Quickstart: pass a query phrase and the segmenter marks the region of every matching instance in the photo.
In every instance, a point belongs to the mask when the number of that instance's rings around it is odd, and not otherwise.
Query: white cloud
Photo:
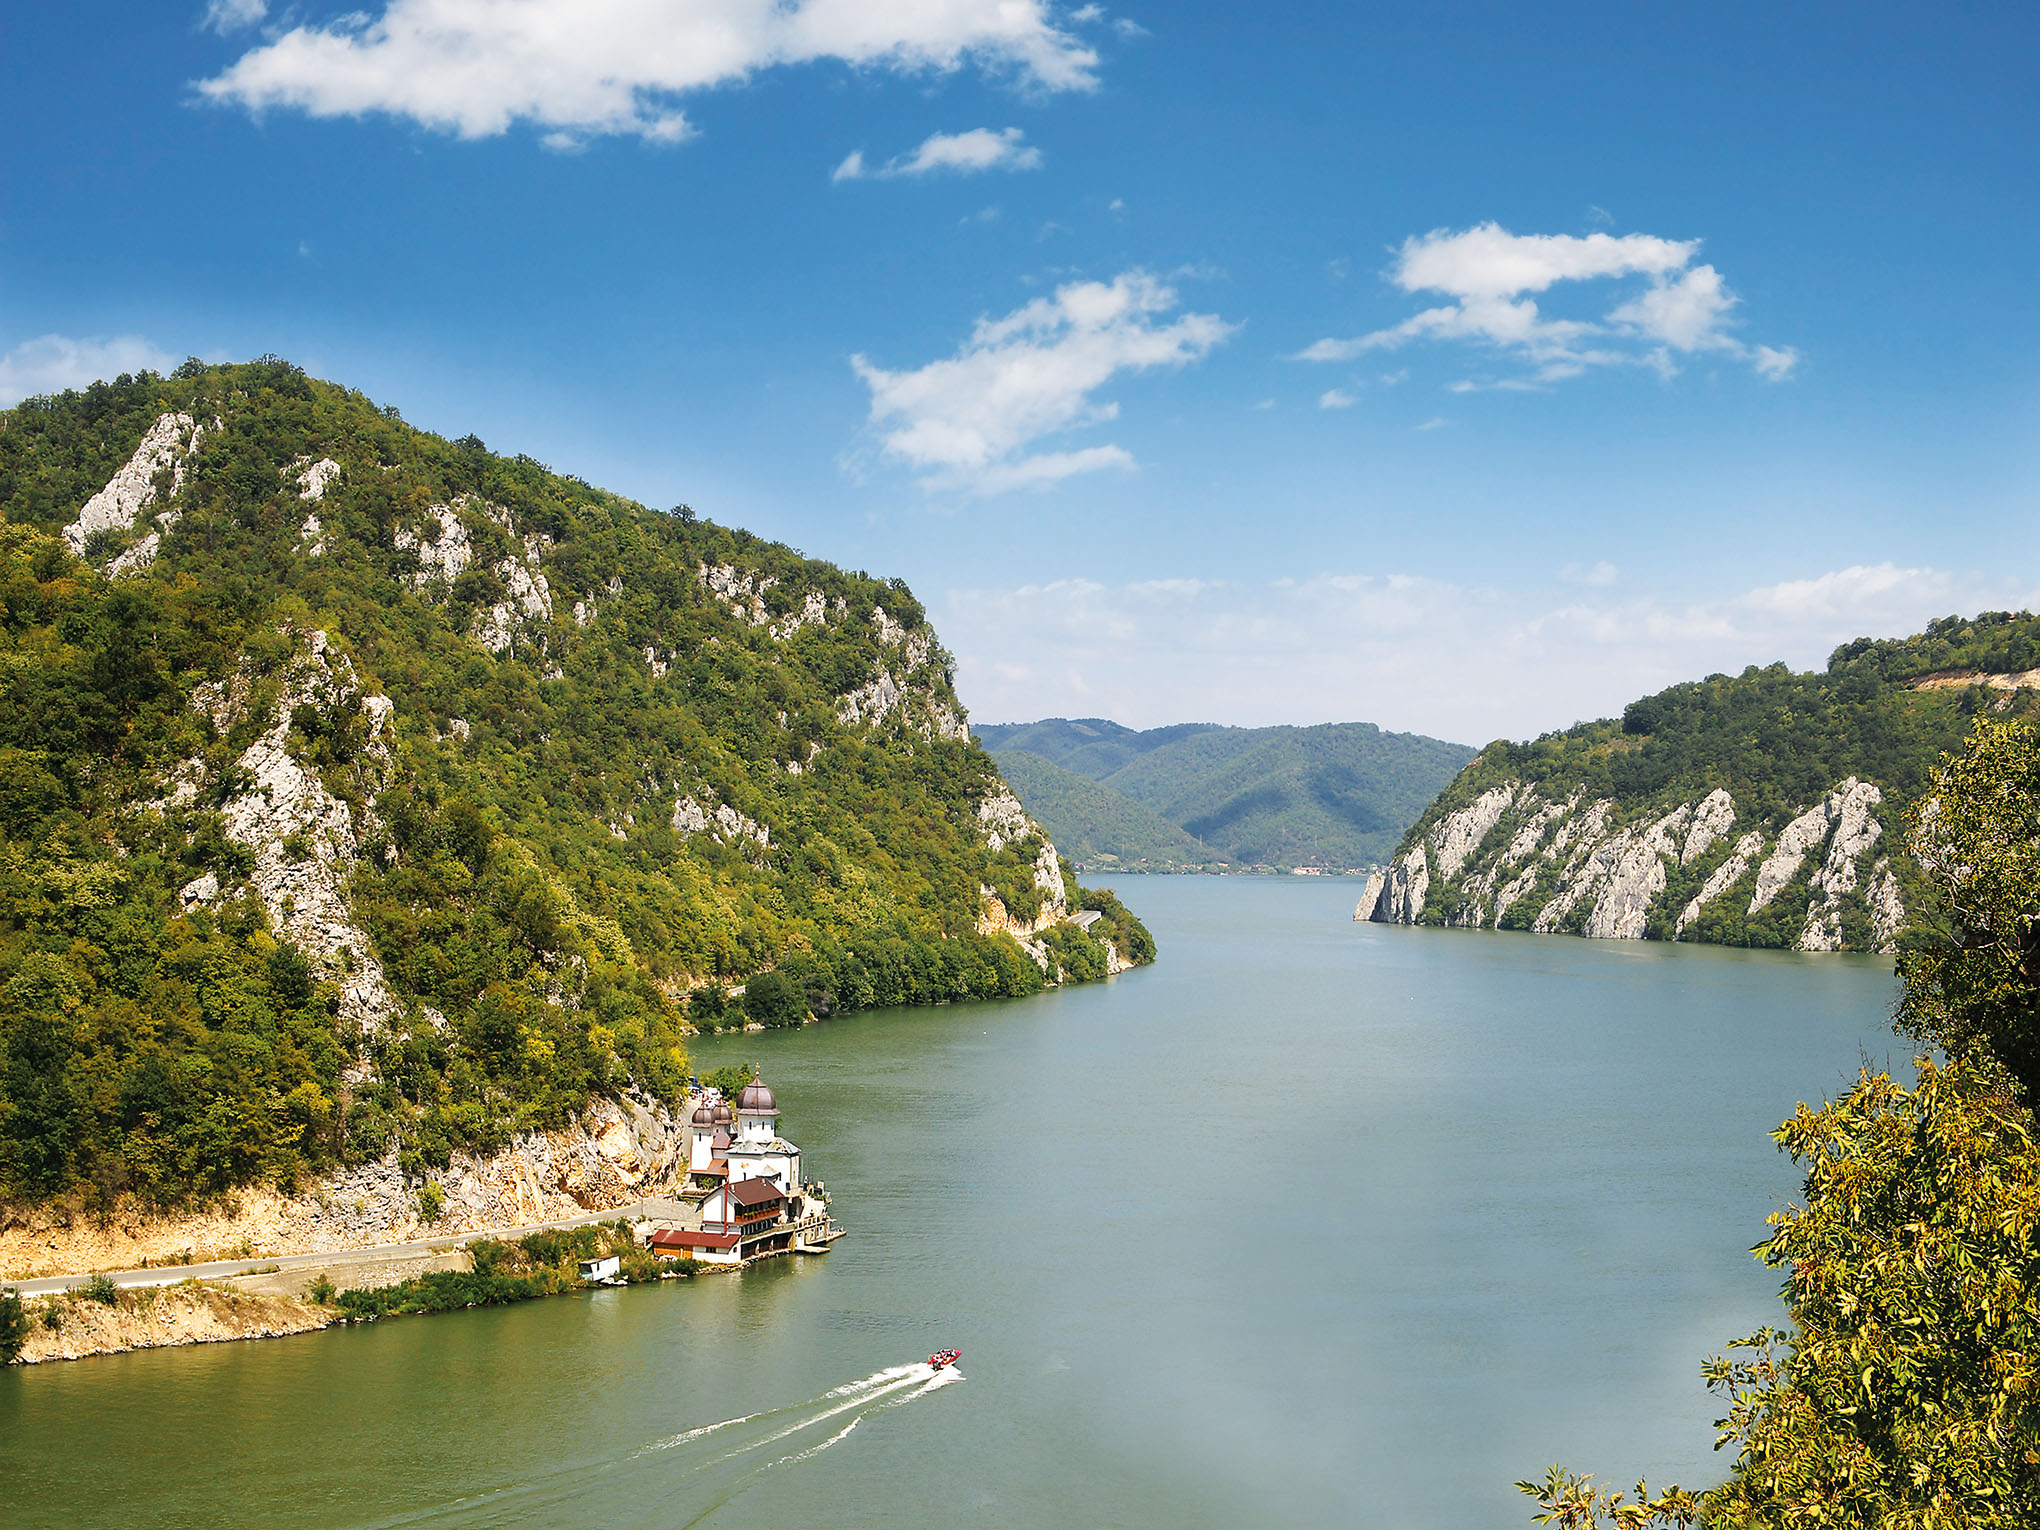
[[[1177,293],[1148,273],[1133,270],[1110,281],[1071,282],[1003,317],[981,319],[957,355],[906,371],[887,371],[858,354],[851,363],[871,392],[870,420],[887,455],[922,472],[924,486],[986,494],[1053,483],[1078,473],[1133,466],[1131,454],[1114,445],[1033,454],[1027,449],[1054,432],[1116,419],[1118,405],[1091,396],[1120,373],[1189,365],[1225,339],[1234,328],[1215,316],[1191,313],[1164,319],[1177,303]]]
[[[1343,389],[1333,387],[1321,394],[1318,400],[1319,408],[1327,410],[1342,409],[1351,407],[1359,402],[1358,395]]]
[[[1712,351],[1744,361],[1769,381],[1787,377],[1799,358],[1791,349],[1748,345],[1729,332],[1737,299],[1712,265],[1692,263],[1700,242],[1641,234],[1515,235],[1491,222],[1462,231],[1437,230],[1405,240],[1387,276],[1405,293],[1440,293],[1452,301],[1421,310],[1393,326],[1346,339],[1320,338],[1294,359],[1336,363],[1421,340],[1472,341],[1528,367],[1526,371],[1496,379],[1455,383],[1454,391],[1540,387],[1604,366],[1645,365],[1668,377],[1677,370],[1677,357]],[[1644,287],[1599,318],[1548,317],[1534,296],[1565,284],[1642,278]]]
[[[959,658],[959,688],[974,718],[1008,722],[1082,712],[1141,727],[1194,719],[1252,725],[1364,720],[1478,744],[1497,736],[1520,738],[1619,712],[1629,701],[1678,682],[1782,660],[1799,669],[1819,668],[1835,646],[1859,636],[1901,636],[1950,611],[2029,608],[2040,602],[2040,588],[1985,576],[1889,563],[1845,568],[1691,601],[1647,592],[1616,599],[1600,593],[1590,568],[1585,588],[1510,591],[1405,575],[1319,575],[1259,582],[1167,578],[1112,585],[1074,579],[1013,588],[949,591],[938,625]]]
[[[267,0],[209,0],[202,24],[223,35],[258,24],[267,16]]]
[[[1040,149],[1025,144],[1023,129],[1009,128],[997,131],[981,127],[954,134],[934,133],[909,155],[898,156],[877,167],[868,167],[861,151],[854,151],[833,171],[833,181],[914,177],[942,171],[970,174],[994,170],[1028,170],[1040,168],[1043,162]]]
[[[1614,583],[1620,572],[1616,565],[1604,559],[1589,565],[1574,562],[1566,564],[1558,573],[1562,582],[1594,588],[1604,588]]]
[[[1045,90],[1087,89],[1095,84],[1096,52],[1057,25],[1049,0],[928,0],[880,5],[864,0],[719,0],[675,5],[649,0],[388,0],[379,15],[356,12],[325,25],[299,25],[247,52],[223,73],[197,85],[205,97],[256,111],[284,108],[322,118],[387,113],[466,138],[491,136],[526,121],[570,143],[599,134],[634,134],[656,142],[676,142],[692,133],[677,100],[688,93],[740,82],[763,70],[832,60],[860,68],[908,73],[950,72],[971,63]]]
[[[139,336],[78,339],[52,334],[28,340],[0,357],[0,407],[9,407],[27,397],[84,387],[94,381],[145,370],[164,372],[176,366],[178,361]]]

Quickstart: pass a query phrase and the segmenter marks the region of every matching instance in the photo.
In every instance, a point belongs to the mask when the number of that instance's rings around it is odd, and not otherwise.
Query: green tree
[[[734,1101],[737,1095],[756,1075],[754,1067],[749,1063],[713,1069],[703,1077],[704,1085],[719,1092],[726,1101]]]
[[[771,1027],[799,1026],[809,1017],[809,1005],[806,990],[800,982],[785,974],[775,971],[757,974],[748,981],[743,1001],[746,1013],[752,1021]]]
[[[12,1363],[18,1356],[29,1334],[30,1323],[21,1298],[14,1289],[0,1290],[0,1366]]]
[[[2029,1104],[2040,1087],[2040,731],[2024,722],[1979,718],[1964,752],[1945,759],[1933,792],[1913,811],[1911,846],[1933,893],[1922,940],[1898,960],[1904,991],[1898,1012],[1901,1028],[1957,1057],[1992,1054],[2012,1073]]]

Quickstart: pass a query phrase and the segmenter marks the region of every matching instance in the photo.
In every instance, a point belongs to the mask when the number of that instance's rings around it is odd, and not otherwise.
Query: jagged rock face
[[[156,420],[123,468],[81,508],[78,518],[63,531],[74,552],[82,556],[89,538],[101,531],[132,532],[139,516],[157,501],[157,474],[166,471],[170,473],[169,498],[174,498],[183,485],[187,462],[208,428],[185,413],[166,413]],[[160,533],[153,531],[106,565],[109,578],[139,572],[153,562],[160,545]],[[179,517],[173,509],[158,515],[158,524],[165,529]]]
[[[477,561],[472,537],[462,519],[463,509],[483,515],[507,532],[518,550],[490,565],[503,584],[507,598],[476,614],[469,630],[475,640],[494,654],[506,653],[521,634],[536,633],[543,652],[543,632],[554,616],[550,586],[542,566],[543,555],[554,545],[542,532],[519,537],[508,509],[464,495],[451,503],[431,506],[426,512],[432,532],[400,528],[393,536],[393,545],[418,556],[420,567],[410,580],[420,591],[438,585],[448,589]]]
[[[1422,916],[1429,888],[1429,865],[1425,846],[1421,842],[1393,864],[1386,876],[1376,911],[1372,917],[1382,922],[1414,924]]]
[[[1762,835],[1751,831],[1737,841],[1728,858],[1711,873],[1699,892],[1684,908],[1675,926],[1675,939],[1700,916],[1702,909],[1738,882],[1747,872],[1752,859],[1762,849]]]
[[[900,652],[901,673],[882,667],[872,681],[838,698],[836,705],[838,719],[846,726],[875,725],[897,711],[923,736],[968,741],[969,727],[941,697],[912,677],[928,663],[934,652],[933,637],[926,629],[910,630],[877,606],[871,619],[880,645]]]
[[[685,838],[699,833],[710,833],[727,844],[742,839],[752,841],[762,849],[770,847],[770,831],[726,803],[716,804],[712,810],[706,807],[691,793],[677,800],[671,819],[671,827]]]
[[[1843,947],[1841,924],[1842,898],[1857,886],[1857,865],[1882,834],[1882,827],[1869,811],[1882,802],[1882,794],[1875,785],[1850,778],[1824,803],[1833,825],[1825,863],[1809,879],[1814,898],[1798,948],[1804,950],[1837,950]]]
[[[385,696],[364,693],[349,659],[331,650],[324,631],[301,634],[303,649],[287,668],[270,727],[242,752],[238,764],[252,785],[221,805],[222,824],[229,837],[253,852],[251,880],[277,934],[297,945],[320,974],[341,984],[342,1016],[373,1035],[398,1011],[367,933],[355,920],[345,892],[347,880],[373,823],[374,791],[387,783],[393,768],[394,706]],[[367,723],[367,738],[354,763],[369,804],[364,822],[288,749],[292,711],[306,705],[327,713],[356,700]],[[248,684],[246,674],[196,688],[192,701],[226,731],[245,705]],[[189,902],[218,897],[217,882],[208,890],[203,877],[184,890]],[[179,790],[195,790],[188,780]]]
[[[1738,809],[1725,788],[1622,823],[1611,799],[1547,801],[1537,788],[1513,780],[1490,787],[1468,804],[1444,815],[1370,887],[1354,917],[1392,923],[1432,922],[1497,928],[1526,899],[1538,898],[1529,929],[1619,939],[1643,939],[1663,913],[1674,872],[1721,857],[1678,913],[1670,934],[1682,938],[1707,909],[1754,882],[1741,913],[1758,916],[1793,886],[1805,885],[1810,906],[1793,944],[1807,951],[1843,949],[1843,915],[1860,886],[1876,949],[1890,950],[1907,916],[1888,860],[1862,871],[1884,829],[1874,814],[1884,800],[1877,785],[1851,777],[1769,837],[1761,826],[1746,828],[1725,852],[1720,848],[1738,826]]]
[[[981,801],[977,812],[979,831],[989,849],[996,855],[1008,845],[1036,836],[1041,844],[1033,868],[1033,881],[1041,896],[1041,908],[1032,921],[1014,919],[990,887],[980,887],[985,906],[978,922],[979,933],[1012,932],[1046,969],[1048,959],[1045,950],[1039,950],[1026,939],[1070,917],[1058,852],[1041,826],[1029,817],[1020,801],[1004,785]]]

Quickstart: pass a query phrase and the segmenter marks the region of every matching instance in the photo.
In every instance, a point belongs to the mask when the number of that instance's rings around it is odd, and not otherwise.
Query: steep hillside
[[[1144,805],[1024,749],[992,749],[1001,772],[1030,814],[1043,824],[1065,856],[1084,870],[1155,872],[1218,869],[1225,864],[1219,856]]]
[[[362,397],[272,360],[108,383],[0,414],[0,986],[0,1193],[179,1203],[256,1182],[291,1187],[310,1174],[462,1172],[477,1187],[521,1133],[582,1134],[527,1156],[581,1187],[602,1177],[580,1151],[596,1134],[623,1187],[655,1174],[673,1141],[663,1112],[684,1089],[690,989],[719,1012],[723,984],[754,976],[751,1012],[781,1022],[874,1005],[1020,993],[1150,957],[1147,933],[1108,896],[1083,894],[967,731],[945,655],[909,590],[677,512],[659,514],[530,461],[423,434]],[[1107,914],[1087,935],[1065,921],[1080,901]]]
[[[1100,719],[1052,720],[1031,724],[981,726],[976,732],[989,749],[1033,752],[1142,804],[1228,861],[1244,865],[1352,867],[1379,862],[1388,856],[1405,828],[1475,751],[1418,735],[1386,733],[1365,723],[1249,729],[1186,723],[1139,733]]]
[[[2026,716],[2040,711],[2040,621],[2026,613],[1937,620],[1922,635],[1898,641],[1858,640],[1837,650],[1824,673],[1794,673],[1782,664],[1681,685],[1631,704],[1621,718],[1584,725],[1525,744],[1492,743],[1425,812],[1355,913],[1375,921],[1497,927],[1618,938],[1663,938],[1816,950],[1892,950],[1904,935],[1918,872],[1899,850],[1897,830],[1941,753],[1958,745],[1979,709]]]

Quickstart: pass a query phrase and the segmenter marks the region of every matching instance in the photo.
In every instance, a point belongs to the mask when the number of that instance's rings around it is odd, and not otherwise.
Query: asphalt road
[[[636,1217],[649,1203],[642,1201],[618,1208],[523,1226],[489,1229],[410,1241],[330,1251],[106,1272],[118,1287],[168,1286],[193,1278],[207,1279],[229,1277],[273,1269],[282,1271],[328,1269],[457,1248],[481,1238],[511,1239],[546,1229],[567,1228]],[[81,1286],[94,1277],[91,1272],[16,1282],[0,1282],[0,1289],[11,1289],[23,1296],[45,1295]]]

